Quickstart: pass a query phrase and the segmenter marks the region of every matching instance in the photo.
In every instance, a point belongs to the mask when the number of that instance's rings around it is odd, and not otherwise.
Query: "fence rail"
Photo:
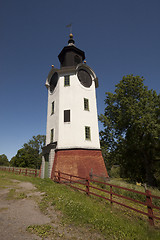
[[[32,169],[22,168],[8,167],[1,167],[0,165],[0,170],[2,171],[6,171],[11,172],[17,174],[21,175],[20,174],[27,176],[32,176],[36,177],[38,176],[38,172],[37,169]]]
[[[81,177],[65,173],[59,171],[55,171],[54,181],[67,185],[75,189],[85,192],[88,196],[91,195],[104,199],[110,202],[112,207],[113,203],[114,203],[124,207],[132,210],[148,217],[149,224],[153,226],[154,225],[154,221],[155,219],[159,221],[160,221],[160,207],[153,204],[153,199],[155,199],[160,200],[160,197],[152,194],[149,190],[142,192],[135,190],[108,183],[95,180],[88,178]],[[17,174],[21,174],[25,176],[32,176],[37,177],[38,173],[37,169],[33,169],[9,167],[1,167],[0,165],[0,170],[2,171],[6,171],[11,172]],[[129,192],[135,193],[139,195],[144,196],[145,200],[146,201],[141,201],[115,192],[115,189],[120,189]],[[122,200],[120,199],[130,201],[131,203],[135,203],[135,206],[130,206],[123,202],[118,201],[118,200]],[[96,184],[99,184],[104,185],[109,187],[109,190],[103,189],[96,186]],[[143,206],[142,210],[136,208],[137,204],[139,205],[137,206]],[[159,212],[154,212],[153,213],[154,209],[159,210]],[[146,207],[146,212],[144,211],[144,207]],[[103,196],[102,193],[107,195]],[[94,190],[99,192],[93,192]],[[78,184],[78,186],[75,185]]]
[[[110,202],[112,207],[113,203],[114,203],[124,207],[130,209],[143,215],[148,216],[148,220],[150,225],[154,226],[154,219],[159,220],[160,220],[160,213],[158,213],[159,215],[158,217],[156,212],[153,213],[153,209],[160,210],[160,207],[154,205],[152,200],[153,198],[158,199],[160,200],[159,196],[152,195],[150,191],[145,189],[145,193],[127,188],[104,182],[102,182],[88,178],[83,178],[65,173],[59,171],[55,171],[55,176],[54,181],[67,185],[73,188],[84,192],[88,195],[93,195],[100,198],[104,199]],[[144,196],[145,200],[144,202],[141,201],[115,192],[115,189],[120,189],[129,192],[136,193],[136,194]],[[130,203],[135,203],[135,206],[130,206],[123,202],[117,201],[120,200],[122,199],[132,202]],[[105,190],[94,185],[97,184],[105,185],[109,187],[109,190]],[[144,208],[141,210],[136,208],[136,204],[140,204],[137,206],[142,206],[146,207],[146,213]],[[108,194],[108,197],[99,195],[103,193]],[[83,187],[76,186],[75,184],[77,183]],[[93,192],[93,189],[97,191],[99,192]]]

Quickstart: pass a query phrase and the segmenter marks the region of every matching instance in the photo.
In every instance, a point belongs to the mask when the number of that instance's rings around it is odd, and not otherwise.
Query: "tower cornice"
[[[64,67],[60,69],[54,68],[51,69],[46,80],[45,86],[48,88],[50,83],[50,80],[54,73],[57,72],[59,76],[60,75],[68,74],[72,75],[76,73],[76,67],[74,66],[72,67]]]
[[[59,76],[66,74],[72,75],[77,74],[77,73],[80,69],[84,69],[89,72],[89,73],[92,77],[92,78],[95,83],[95,87],[98,88],[99,84],[98,81],[98,77],[97,79],[95,72],[85,63],[81,63],[76,66],[68,67],[64,67],[60,69],[56,68],[52,68],[50,71],[46,80],[45,86],[48,88],[50,84],[50,80],[54,73],[57,72]]]

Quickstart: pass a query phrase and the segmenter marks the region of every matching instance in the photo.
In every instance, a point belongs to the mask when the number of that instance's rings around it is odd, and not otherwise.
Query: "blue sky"
[[[124,75],[131,74],[144,76],[145,80],[144,84],[150,88],[156,90],[159,94],[160,84],[159,78],[160,74],[160,0],[83,0],[79,1],[73,0],[14,0],[1,0],[0,5],[0,115],[0,154],[6,154],[9,160],[16,154],[18,149],[34,135],[45,134],[46,130],[47,100],[47,90],[44,85],[47,76],[52,64],[59,68],[58,54],[67,43],[69,34],[69,29],[65,26],[72,22],[73,26],[73,33],[76,46],[85,52],[87,64],[94,70],[99,80],[99,87],[97,90],[97,101],[99,114],[104,112],[104,106],[105,92],[114,92],[116,84],[121,80]]]

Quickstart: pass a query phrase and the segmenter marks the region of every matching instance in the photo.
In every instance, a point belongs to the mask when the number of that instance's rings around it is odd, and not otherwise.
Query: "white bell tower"
[[[88,176],[91,171],[96,174],[108,176],[101,153],[99,137],[98,122],[96,98],[96,87],[98,87],[98,80],[94,72],[90,67],[86,65],[85,58],[85,53],[79,49],[74,44],[73,35],[71,34],[68,42],[68,46],[64,47],[58,57],[61,65],[59,69],[52,67],[51,71],[50,71],[46,81],[46,86],[48,90],[48,107],[47,118],[46,141],[46,145],[43,149],[43,156],[41,170],[41,177],[54,177],[54,171],[59,170],[63,172],[84,177]]]

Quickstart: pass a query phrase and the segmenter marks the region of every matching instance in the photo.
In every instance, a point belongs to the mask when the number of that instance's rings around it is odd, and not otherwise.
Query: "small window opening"
[[[85,139],[87,140],[91,140],[90,127],[89,126],[85,126]]]
[[[90,111],[89,110],[89,100],[85,98],[84,99],[84,110]]]
[[[54,114],[54,106],[55,108],[54,104],[54,100],[52,103],[51,110],[51,115]]]
[[[64,76],[64,86],[70,86],[70,77],[71,76],[68,75]]]
[[[50,140],[51,143],[53,143],[54,135],[54,129],[51,129]]]
[[[64,110],[64,122],[70,122],[70,110]]]

